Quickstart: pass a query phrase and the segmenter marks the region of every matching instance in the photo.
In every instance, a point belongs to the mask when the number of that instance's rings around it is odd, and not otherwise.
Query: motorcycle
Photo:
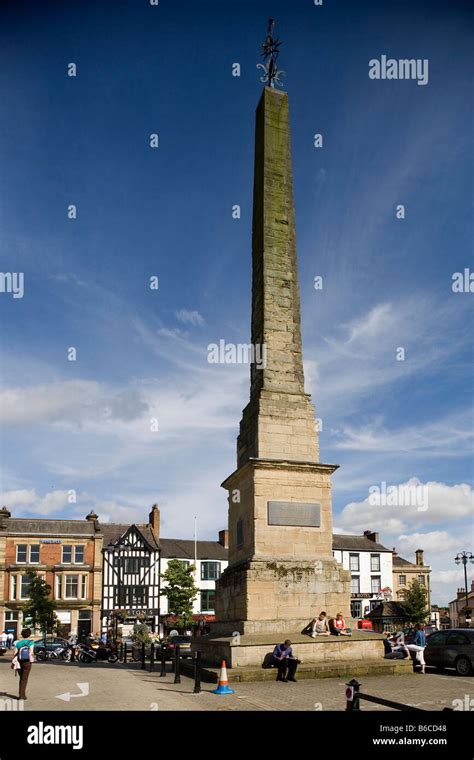
[[[37,661],[42,662],[49,660],[57,659],[68,662],[71,661],[72,653],[70,647],[61,646],[54,649],[40,648],[35,651],[35,657]]]
[[[86,644],[80,644],[77,649],[77,659],[83,663],[87,663],[101,661],[107,661],[111,663],[114,663],[118,661],[118,656],[114,646],[99,646],[98,648],[94,648]]]

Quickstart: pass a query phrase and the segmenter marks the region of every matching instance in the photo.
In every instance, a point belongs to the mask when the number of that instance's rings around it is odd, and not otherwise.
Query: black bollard
[[[142,645],[141,658],[141,669],[144,670],[146,669],[145,661],[146,657],[146,653],[145,644],[143,641]]]
[[[71,662],[75,662],[76,657],[75,656],[75,646],[71,645],[71,656],[70,660]]]
[[[150,654],[150,667],[149,672],[154,672],[155,652],[155,647],[154,642],[151,643]]]
[[[175,684],[179,684],[181,683],[180,672],[180,648],[179,644],[176,644],[175,649],[175,675],[174,682]]]
[[[346,691],[346,711],[360,711],[360,698],[359,693],[361,684],[355,679],[353,679],[345,685],[349,688]],[[353,690],[353,695],[350,699],[350,691],[351,687]]]
[[[161,666],[160,677],[164,677],[166,674],[166,654],[167,652],[166,645],[163,644],[161,648]]]
[[[126,663],[127,661],[127,643],[125,642],[123,646],[123,662]]]
[[[193,693],[201,693],[201,653],[201,651],[194,652],[195,678]]]

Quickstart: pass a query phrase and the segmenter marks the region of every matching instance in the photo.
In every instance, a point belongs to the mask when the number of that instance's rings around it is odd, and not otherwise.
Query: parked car
[[[462,676],[466,676],[472,673],[474,665],[474,629],[460,629],[455,629],[439,631],[432,633],[428,640],[424,653],[425,663],[430,666],[434,666],[441,669],[446,668],[455,668],[458,674]]]
[[[176,644],[179,644],[180,650],[180,655],[183,657],[188,658],[192,657],[191,644],[192,640],[192,636],[178,635],[173,635],[175,636],[170,636],[165,639],[164,643],[167,648],[168,652],[170,658],[174,657],[174,653]]]
[[[50,636],[46,636],[46,638],[41,638],[35,641],[34,648],[35,655],[38,650],[49,649],[56,649],[62,647],[68,647],[69,645],[67,640],[59,637]]]

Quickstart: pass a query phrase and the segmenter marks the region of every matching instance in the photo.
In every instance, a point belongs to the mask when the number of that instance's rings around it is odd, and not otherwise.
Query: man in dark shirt
[[[295,674],[297,667],[299,661],[293,656],[293,653],[290,640],[285,640],[283,644],[276,645],[272,655],[273,665],[278,668],[278,672],[277,681],[287,682],[289,681],[296,682]],[[286,677],[288,672],[288,678]]]

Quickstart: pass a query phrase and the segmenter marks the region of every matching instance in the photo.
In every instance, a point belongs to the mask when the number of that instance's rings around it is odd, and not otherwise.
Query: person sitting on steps
[[[328,623],[327,614],[325,611],[321,611],[318,618],[314,618],[311,622],[311,635],[314,639],[318,636],[326,636],[330,635],[329,625]]]
[[[272,655],[273,665],[278,668],[278,672],[277,681],[286,682],[296,682],[295,675],[299,661],[298,659],[294,657],[291,645],[291,641],[287,639],[284,643],[276,646]],[[286,676],[288,671],[288,679]]]
[[[350,636],[352,635],[352,629],[346,627],[345,621],[342,612],[339,612],[330,622],[330,630],[333,635]]]

